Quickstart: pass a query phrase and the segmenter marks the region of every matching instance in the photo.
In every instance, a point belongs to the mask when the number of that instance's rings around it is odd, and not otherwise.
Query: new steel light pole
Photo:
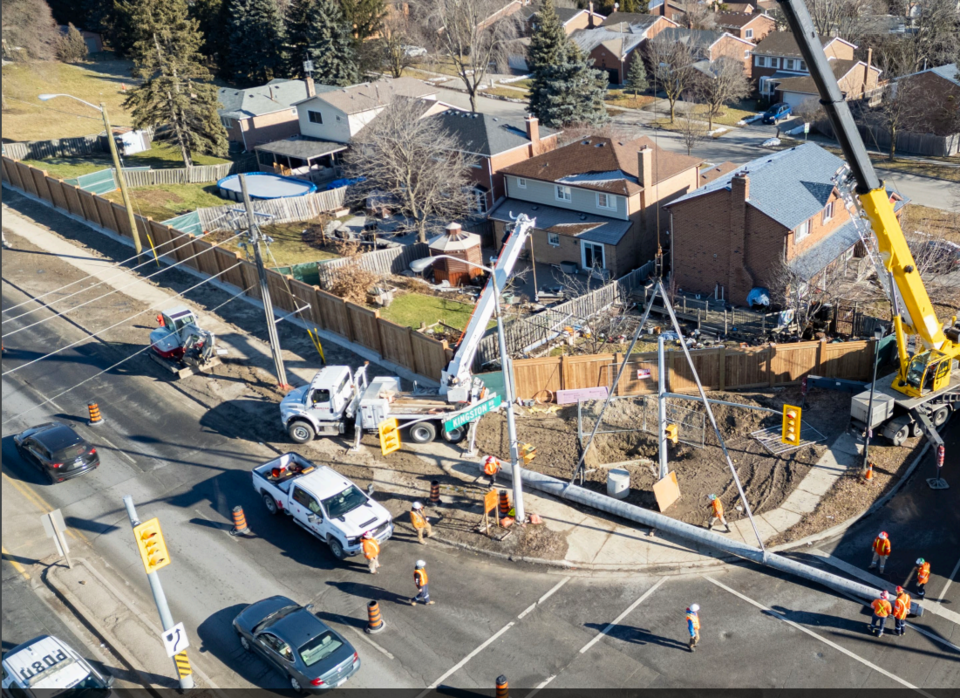
[[[119,154],[116,145],[105,104],[101,102],[99,107],[91,103],[68,94],[39,94],[38,99],[42,101],[47,101],[59,97],[66,97],[72,99],[101,112],[118,183],[121,193],[137,255],[141,255],[142,247],[130,198],[119,158]]]
[[[514,412],[514,396],[512,372],[503,329],[503,325],[500,309],[500,298],[495,269],[448,255],[438,255],[413,261],[410,265],[412,271],[419,273],[425,270],[440,259],[450,259],[487,272],[491,274],[495,303],[494,307],[497,324],[498,343],[504,379],[504,399],[506,406],[512,472],[515,515],[516,522],[522,523],[526,520],[523,500],[522,481],[520,475],[518,440]]]
[[[870,441],[872,433],[874,396],[876,384],[879,358],[880,342],[884,335],[883,327],[874,327],[875,345],[873,367],[873,373],[868,403],[867,426],[864,437],[864,446],[862,468],[863,472],[867,470],[869,461],[868,456]]]

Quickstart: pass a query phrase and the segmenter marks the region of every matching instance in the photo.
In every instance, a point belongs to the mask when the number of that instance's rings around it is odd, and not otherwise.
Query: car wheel
[[[432,422],[420,422],[411,426],[409,430],[411,440],[416,443],[423,444],[432,442],[436,436],[436,428]]]
[[[312,426],[303,420],[295,420],[288,425],[287,432],[289,436],[295,443],[302,444],[310,442],[314,436],[314,431]]]
[[[462,441],[466,435],[466,429],[462,427],[448,431],[444,430],[441,433],[443,440],[449,443],[456,444]]]
[[[327,540],[327,542],[332,554],[339,560],[343,560],[346,556],[343,548],[340,542],[336,538],[331,536]]]
[[[271,515],[275,515],[279,512],[279,508],[273,497],[265,491],[262,495],[262,499],[266,509]]]
[[[299,682],[295,677],[291,676],[289,678],[292,689],[298,694],[303,694],[304,691]]]
[[[238,634],[240,644],[243,649],[248,652],[252,651],[252,647],[246,637],[240,634]]]

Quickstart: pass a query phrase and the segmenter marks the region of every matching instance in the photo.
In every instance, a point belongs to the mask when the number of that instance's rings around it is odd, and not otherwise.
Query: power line
[[[107,293],[72,307],[66,310],[58,312],[53,315],[2,335],[4,339],[8,337],[74,311],[80,308],[119,292],[124,289],[135,284],[148,279],[172,269],[189,260],[208,252],[210,250],[204,250],[176,263],[162,269],[141,279],[136,279]],[[224,241],[225,242],[239,236],[239,234]]]
[[[92,380],[102,375],[111,371],[122,364],[134,358],[144,352],[152,348],[157,343],[151,342],[150,344],[109,367],[89,377],[51,397],[44,400],[38,404],[2,422],[3,426],[9,422],[33,411]],[[250,290],[253,286],[248,287],[232,295],[228,300],[209,310],[207,312],[213,313],[228,303]]]
[[[84,342],[120,325],[124,324],[138,316],[151,311],[161,304],[155,304],[126,318],[121,321],[89,335],[89,337],[72,343],[31,361],[4,372],[0,376],[6,376],[21,369],[39,362]],[[222,271],[179,293],[175,294],[174,298],[179,297],[213,280],[217,277],[241,265],[242,261]],[[163,304],[167,303],[170,299],[164,299]]]

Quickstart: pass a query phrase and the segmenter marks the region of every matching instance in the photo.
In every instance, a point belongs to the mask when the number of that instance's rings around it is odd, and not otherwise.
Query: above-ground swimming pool
[[[249,195],[253,199],[271,199],[303,196],[317,191],[317,186],[307,181],[265,172],[252,172],[245,174]],[[220,196],[237,201],[242,201],[242,195],[238,174],[232,174],[216,182]]]

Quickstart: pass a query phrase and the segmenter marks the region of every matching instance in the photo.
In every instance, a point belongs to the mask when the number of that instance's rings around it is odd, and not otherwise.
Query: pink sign
[[[600,400],[605,399],[608,395],[608,387],[596,387],[594,388],[560,390],[556,392],[556,398],[557,404],[561,405],[575,403],[579,400]]]

